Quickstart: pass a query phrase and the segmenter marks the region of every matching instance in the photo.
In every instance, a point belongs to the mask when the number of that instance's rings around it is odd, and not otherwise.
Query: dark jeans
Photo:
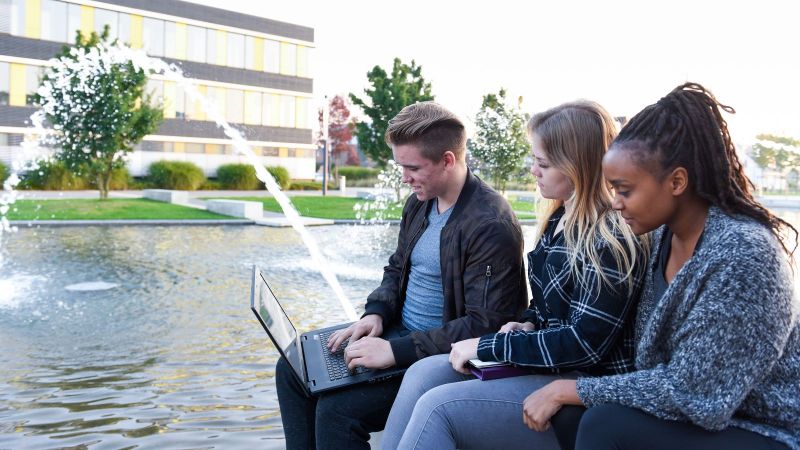
[[[280,358],[276,367],[276,384],[281,415],[286,441],[286,448],[292,450],[333,449],[369,449],[369,432],[382,431],[402,381],[401,375],[381,382],[357,384],[347,388],[335,390],[308,397],[284,358]]]
[[[691,423],[663,420],[637,409],[614,404],[605,404],[587,409],[580,407],[565,408],[551,421],[563,450],[571,449],[570,442],[577,449],[612,449],[616,450],[645,448],[656,450],[665,449],[698,450],[715,449],[738,450],[789,450],[784,444],[756,433],[735,427],[729,427],[721,431],[709,431]],[[568,434],[577,430],[576,439],[569,439]]]

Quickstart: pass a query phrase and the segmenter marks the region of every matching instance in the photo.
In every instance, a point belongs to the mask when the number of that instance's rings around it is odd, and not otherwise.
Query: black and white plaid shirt
[[[535,249],[528,254],[528,272],[532,294],[531,304],[521,320],[533,323],[536,330],[531,332],[517,331],[483,336],[479,341],[478,355],[481,360],[507,362],[535,368],[540,372],[558,372],[576,369],[589,374],[599,375],[628,372],[634,368],[634,351],[633,318],[646,262],[643,255],[638,254],[634,295],[629,295],[625,273],[618,267],[607,243],[599,242],[599,253],[605,277],[613,284],[605,283],[588,261],[578,260],[578,269],[586,271],[586,284],[581,285],[570,269],[569,251],[565,246],[564,232],[553,234],[564,212],[563,207],[554,213]]]

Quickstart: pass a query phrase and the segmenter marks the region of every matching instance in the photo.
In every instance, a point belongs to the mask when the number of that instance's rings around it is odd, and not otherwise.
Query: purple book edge
[[[470,367],[470,371],[478,378],[484,381],[496,379],[527,375],[532,373],[530,369],[509,365],[502,365],[500,366],[493,366],[480,369],[474,367]]]

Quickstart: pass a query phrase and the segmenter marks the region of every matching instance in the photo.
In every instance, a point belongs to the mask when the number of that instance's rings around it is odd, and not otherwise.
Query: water
[[[283,438],[273,379],[277,355],[249,309],[250,266],[257,263],[273,281],[273,287],[297,326],[305,330],[348,320],[330,288],[320,275],[299,237],[291,230],[260,227],[221,226],[217,227],[97,227],[50,229],[24,229],[4,236],[0,251],[6,255],[0,273],[0,448],[52,448],[84,446],[95,448],[283,448]],[[335,227],[312,229],[336,275],[344,281],[345,294],[359,310],[370,291],[380,283],[383,265],[396,244],[397,227]],[[65,289],[73,284],[99,281],[118,285],[106,290],[74,291]],[[343,252],[341,242],[351,242]]]

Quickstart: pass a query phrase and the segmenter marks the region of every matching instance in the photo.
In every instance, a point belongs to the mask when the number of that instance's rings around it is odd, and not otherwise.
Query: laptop
[[[371,369],[359,368],[354,371],[349,371],[345,362],[343,348],[331,353],[327,347],[328,337],[336,330],[348,327],[351,323],[337,325],[308,332],[298,336],[297,331],[274,294],[262,273],[257,267],[253,265],[251,289],[251,309],[279,352],[291,366],[296,377],[306,389],[308,395],[366,382],[377,382],[405,373],[406,368]],[[395,337],[385,333],[382,337],[387,338]]]

